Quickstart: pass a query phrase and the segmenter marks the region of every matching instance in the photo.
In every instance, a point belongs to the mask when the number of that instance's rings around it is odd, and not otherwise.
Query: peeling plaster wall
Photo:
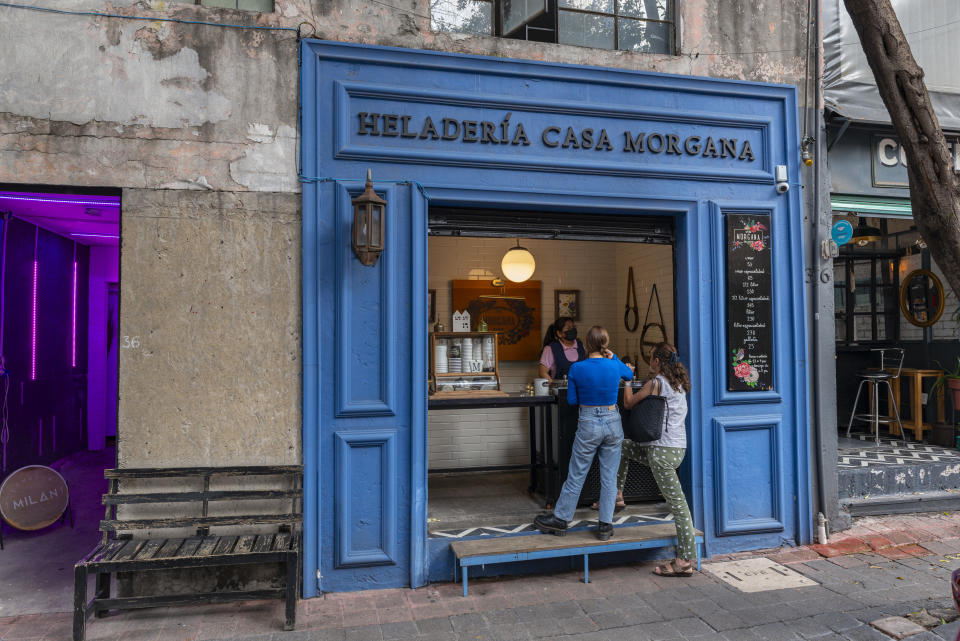
[[[165,464],[288,463],[300,461],[300,207],[297,177],[297,42],[295,33],[43,13],[0,7],[0,176],[0,182],[123,187],[120,332],[141,338],[141,349],[120,352],[119,454],[121,465]],[[672,73],[803,84],[806,0],[678,0],[680,56],[646,55],[430,31],[429,0],[392,0],[387,4],[356,0],[277,0],[274,13],[262,14],[154,1],[32,0],[48,8],[295,29],[302,21],[321,39]]]

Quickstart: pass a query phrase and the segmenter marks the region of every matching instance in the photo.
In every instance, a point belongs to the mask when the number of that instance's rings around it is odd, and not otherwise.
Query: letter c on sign
[[[895,150],[898,146],[898,144],[894,139],[888,138],[882,138],[878,145],[878,157],[882,165],[890,167],[896,165],[898,161],[896,154],[892,155],[888,155],[887,150],[891,149]]]
[[[555,133],[558,137],[560,132],[560,127],[552,126],[545,129],[542,134],[542,140],[544,144],[548,147],[554,148],[559,146],[559,141],[556,142],[548,140],[547,133]]]

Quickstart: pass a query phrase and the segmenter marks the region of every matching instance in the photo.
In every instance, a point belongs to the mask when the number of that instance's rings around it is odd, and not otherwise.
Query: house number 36
[[[141,341],[139,336],[122,336],[121,344],[121,348],[128,349],[139,349],[141,346]]]

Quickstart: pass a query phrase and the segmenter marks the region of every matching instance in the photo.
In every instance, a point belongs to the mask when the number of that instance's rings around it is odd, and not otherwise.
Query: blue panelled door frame
[[[613,70],[305,40],[302,46],[303,154],[303,312],[304,593],[415,585],[452,575],[449,552],[427,542],[426,354],[427,212],[429,206],[511,208],[582,213],[672,216],[675,221],[678,347],[695,383],[689,402],[687,462],[681,472],[695,519],[712,554],[810,540],[805,321],[796,93],[793,87]],[[724,215],[755,213],[771,215],[775,368],[773,392],[726,392]],[[385,253],[374,267],[361,266],[350,250],[351,198],[361,193],[367,167],[372,169],[377,193],[387,200]],[[753,147],[713,157],[683,147],[694,137],[721,136]],[[786,195],[776,194],[772,167],[786,164],[792,188]],[[631,133],[646,130],[648,149],[638,152]],[[610,130],[609,150],[597,143]],[[436,119],[436,134],[431,134],[426,118]],[[565,126],[576,129],[572,145]]]

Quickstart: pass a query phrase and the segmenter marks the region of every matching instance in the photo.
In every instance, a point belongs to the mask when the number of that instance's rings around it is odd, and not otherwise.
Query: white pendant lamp
[[[533,256],[526,248],[519,246],[519,239],[516,246],[509,249],[502,258],[501,267],[504,277],[513,282],[523,282],[529,279],[533,275],[536,264]]]

